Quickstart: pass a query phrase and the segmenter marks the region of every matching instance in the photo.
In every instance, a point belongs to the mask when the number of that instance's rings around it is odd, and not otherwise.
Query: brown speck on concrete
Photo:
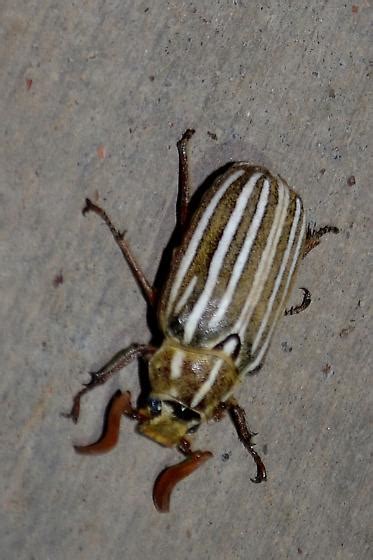
[[[351,187],[355,185],[356,184],[356,180],[354,175],[350,175],[352,176],[348,177],[347,181],[347,185]]]
[[[340,331],[339,335],[341,338],[345,338],[356,328],[355,325],[351,325],[348,327],[344,328]]]
[[[325,379],[327,379],[333,376],[334,375],[334,371],[332,367],[329,363],[325,363],[323,367],[322,368],[322,372],[324,376]]]
[[[328,94],[329,98],[335,99],[336,95],[335,91],[333,87],[329,87]]]
[[[281,347],[283,351],[287,353],[291,353],[293,349],[292,346],[289,345],[287,341],[283,341],[281,344]]]
[[[102,144],[100,144],[97,148],[96,152],[98,157],[100,160],[104,160],[106,157],[107,152],[105,146]]]
[[[33,83],[33,80],[29,78],[25,80],[26,84],[26,88],[28,92],[31,88]]]
[[[207,133],[209,137],[216,141],[218,138],[216,134],[212,132],[208,131]]]
[[[57,275],[56,274],[53,280],[53,286],[56,288],[61,285],[62,285],[64,281],[64,278],[62,272],[61,270]]]
[[[359,6],[357,5],[352,5],[352,9],[351,7],[352,13],[356,14],[354,13],[358,13],[359,9]]]

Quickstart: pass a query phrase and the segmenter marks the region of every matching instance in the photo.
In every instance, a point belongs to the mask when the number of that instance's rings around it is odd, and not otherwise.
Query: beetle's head
[[[138,428],[141,433],[162,445],[169,447],[176,445],[189,433],[195,432],[199,427],[201,420],[200,414],[191,408],[187,407],[175,400],[167,398],[160,398],[152,394],[148,400],[146,408],[142,411],[148,419],[140,423]]]

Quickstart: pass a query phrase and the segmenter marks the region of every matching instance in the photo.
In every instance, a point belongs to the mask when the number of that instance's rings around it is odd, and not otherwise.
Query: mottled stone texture
[[[1,557],[7,560],[238,559],[364,560],[372,557],[372,444],[371,333],[372,288],[369,268],[372,240],[371,130],[369,96],[369,44],[370,1],[358,0],[355,5],[338,0],[198,1],[111,1],[3,0],[1,4],[0,154],[1,352]],[[171,514],[157,514],[151,496],[153,479],[164,466],[178,460],[176,452],[162,448],[135,434],[130,422],[124,422],[119,447],[109,455],[95,458],[75,455],[71,443],[92,441],[100,432],[104,405],[118,386],[138,391],[136,365],[84,400],[79,426],[60,417],[89,371],[102,365],[113,353],[131,342],[148,342],[145,305],[111,238],[96,216],[80,214],[86,195],[101,202],[127,235],[149,278],[154,278],[159,258],[173,228],[178,166],[175,142],[187,126],[197,128],[192,150],[193,182],[197,187],[212,170],[230,160],[247,160],[268,166],[298,188],[312,221],[339,225],[341,233],[326,240],[305,259],[297,284],[311,289],[314,301],[304,314],[282,319],[262,372],[242,386],[238,396],[246,411],[269,472],[269,482],[258,486],[248,482],[255,470],[227,420],[200,430],[196,446],[212,450],[216,456],[174,491]]]

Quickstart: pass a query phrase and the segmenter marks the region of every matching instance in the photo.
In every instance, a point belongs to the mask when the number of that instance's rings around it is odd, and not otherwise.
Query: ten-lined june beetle
[[[157,479],[154,490],[154,502],[159,511],[168,511],[170,493],[175,483],[191,472],[210,456],[209,452],[191,451],[188,436],[199,428],[200,422],[220,418],[226,410],[232,419],[240,439],[254,459],[257,467],[255,482],[266,480],[266,470],[251,441],[254,434],[246,427],[245,413],[232,396],[238,382],[261,366],[278,319],[285,313],[294,314],[307,307],[310,302],[310,293],[305,288],[302,304],[285,312],[285,305],[300,259],[317,244],[321,236],[330,231],[336,233],[338,228],[328,226],[317,230],[307,227],[301,199],[282,178],[276,177],[262,167],[242,162],[232,164],[217,172],[194,210],[189,202],[189,181],[187,155],[187,144],[194,131],[188,129],[178,143],[179,161],[179,189],[176,227],[168,277],[160,289],[151,287],[133,256],[124,237],[114,226],[104,210],[87,199],[83,214],[92,210],[105,221],[140,287],[162,333],[161,344],[140,345],[134,344],[117,354],[110,363],[92,375],[91,381],[76,394],[70,416],[76,423],[79,417],[81,397],[135,359],[142,357],[149,361],[149,376],[150,392],[139,409],[132,408],[129,393],[116,393],[108,414],[107,430],[98,442],[88,446],[75,448],[82,453],[96,453],[106,451],[114,446],[118,437],[120,417],[124,414],[138,421],[138,431],[165,446],[175,446],[188,457],[181,464],[165,469]]]

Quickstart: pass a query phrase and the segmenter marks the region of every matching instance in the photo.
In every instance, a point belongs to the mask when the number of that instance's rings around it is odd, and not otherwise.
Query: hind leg
[[[332,233],[336,234],[339,233],[339,229],[334,226],[324,226],[320,228],[316,229],[315,225],[308,224],[305,243],[302,258],[303,258],[315,247],[320,244],[321,237],[322,237],[328,233]],[[311,295],[310,291],[306,288],[300,288],[303,292],[303,299],[301,303],[297,305],[285,310],[285,316],[298,314],[308,308],[311,302]]]
[[[334,226],[324,226],[320,228],[316,229],[315,224],[308,224],[305,243],[303,253],[303,258],[314,248],[319,245],[321,237],[328,233],[332,233],[337,234],[339,233],[339,229]]]

